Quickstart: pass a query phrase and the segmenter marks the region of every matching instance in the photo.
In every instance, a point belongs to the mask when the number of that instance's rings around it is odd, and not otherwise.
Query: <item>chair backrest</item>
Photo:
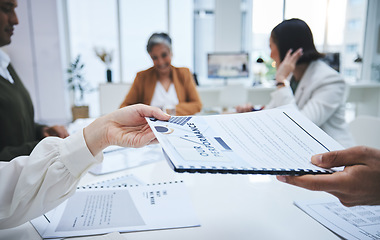
[[[100,112],[101,116],[109,113],[119,108],[120,105],[128,93],[131,86],[131,84],[123,83],[107,83],[105,84],[100,84],[99,87]]]
[[[357,145],[363,145],[380,149],[380,118],[375,117],[371,116],[357,116],[353,121],[349,123],[349,128],[352,134]]]

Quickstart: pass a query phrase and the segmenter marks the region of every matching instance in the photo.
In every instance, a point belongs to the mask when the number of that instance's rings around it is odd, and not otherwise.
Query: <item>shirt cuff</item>
[[[61,160],[70,172],[74,177],[79,178],[86,173],[92,165],[102,162],[103,156],[102,152],[94,157],[88,148],[84,138],[83,130],[78,132],[66,138],[61,146],[60,152]]]

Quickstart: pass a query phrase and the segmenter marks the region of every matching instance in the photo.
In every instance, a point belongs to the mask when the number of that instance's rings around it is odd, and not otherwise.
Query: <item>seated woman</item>
[[[124,107],[130,105],[138,103],[142,103],[163,109],[168,108],[175,108],[175,115],[192,115],[200,111],[202,107],[202,103],[198,94],[194,80],[188,68],[177,68],[171,65],[172,54],[170,37],[164,33],[154,33],[149,39],[147,46],[147,50],[153,61],[154,66],[144,71],[138,72],[130,90],[120,107]]]
[[[269,104],[265,106],[265,109],[272,108],[294,103],[303,114],[337,141],[347,148],[355,144],[348,130],[345,120],[345,99],[347,87],[343,77],[322,61],[319,59],[324,56],[318,52],[315,47],[311,30],[305,22],[299,19],[291,19],[283,21],[272,30],[270,38],[271,57],[276,63],[276,84],[277,88],[271,95],[271,100]],[[249,105],[237,107],[238,112],[252,111],[253,107]]]

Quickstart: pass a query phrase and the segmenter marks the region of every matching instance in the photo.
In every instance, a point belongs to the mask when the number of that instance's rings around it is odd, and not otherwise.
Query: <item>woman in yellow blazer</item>
[[[124,107],[130,105],[140,103],[158,107],[162,109],[175,107],[175,115],[192,115],[200,111],[202,107],[202,103],[198,94],[194,80],[188,68],[178,68],[171,65],[172,54],[170,37],[164,33],[154,33],[149,39],[147,46],[147,50],[153,61],[154,66],[144,71],[138,72],[131,88],[120,107]]]

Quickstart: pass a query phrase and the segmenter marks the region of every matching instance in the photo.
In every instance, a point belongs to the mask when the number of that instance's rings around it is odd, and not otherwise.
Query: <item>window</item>
[[[92,87],[96,89],[99,83],[106,83],[106,65],[96,56],[94,48],[101,48],[113,53],[113,60],[111,66],[113,79],[117,81],[120,79],[119,58],[119,54],[117,35],[117,9],[116,0],[111,1],[97,0],[83,0],[79,1],[73,0],[68,0],[67,4],[69,35],[69,45],[71,60],[75,59],[77,55],[81,55],[81,61],[85,64],[84,71],[84,77],[91,83]],[[98,92],[94,91],[85,95],[85,103],[91,103],[90,108],[90,116],[99,116],[98,97]]]
[[[348,44],[350,45],[346,45],[346,52],[351,53],[357,53],[358,49],[358,45],[356,44]]]
[[[350,19],[349,21],[348,19],[347,25],[348,29],[353,30],[359,29],[361,26],[361,20],[359,19]]]
[[[335,69],[351,69],[342,72],[347,81],[355,81],[360,77],[361,69],[361,65],[354,60],[363,53],[364,34],[367,4],[367,1],[361,0],[336,0],[332,1],[326,0],[311,0],[307,1],[301,0],[282,0],[276,1],[274,0],[268,1],[253,0],[252,16],[252,56],[256,57],[261,56],[265,62],[270,61],[270,51],[268,47],[268,42],[269,34],[273,27],[282,21],[282,19],[299,18],[305,21],[309,26],[313,32],[314,42],[318,51],[323,53],[336,54],[340,55],[340,66]],[[262,70],[262,66],[257,68],[261,72],[266,72],[267,79],[272,79],[274,70],[269,64],[266,64],[266,69]]]
[[[348,68],[343,70],[344,74],[345,75],[349,77],[357,77],[357,70],[355,69],[350,69]]]
[[[252,71],[254,75],[254,82],[266,82],[270,80],[274,79],[275,70],[275,66],[273,61],[270,57],[269,39],[271,31],[276,25],[282,21],[283,17],[283,0],[271,0],[265,1],[257,0],[253,0],[252,9],[252,53],[251,57],[252,61]],[[262,58],[264,62],[260,62]],[[267,11],[268,8],[271,11]]]
[[[154,32],[168,32],[172,39],[173,54],[172,65],[180,67],[187,67],[193,70],[193,0],[172,1],[168,0],[125,0],[121,1],[115,0],[67,0],[68,47],[71,60],[80,54],[85,66],[84,73],[86,78],[92,85],[96,89],[100,83],[106,83],[106,65],[96,56],[94,48],[99,48],[113,53],[113,58],[111,66],[113,82],[121,82],[132,83],[137,72],[153,66],[149,55],[146,51],[146,45],[149,38]],[[85,95],[85,103],[90,104],[90,117],[99,117],[99,101],[98,90]]]

